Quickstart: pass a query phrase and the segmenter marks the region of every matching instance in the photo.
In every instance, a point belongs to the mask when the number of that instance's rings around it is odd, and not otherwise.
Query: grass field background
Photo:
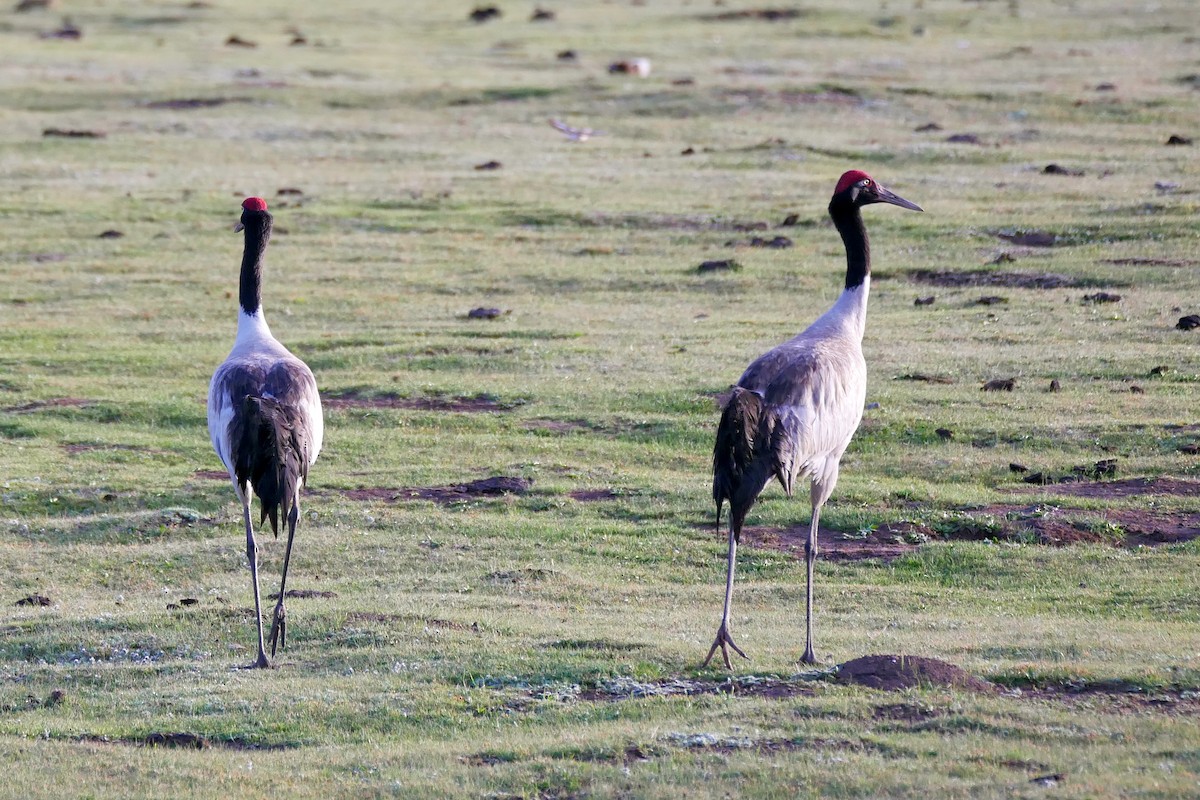
[[[1192,2],[855,0],[764,6],[681,1],[542,3],[555,20],[532,22],[533,3],[498,1],[503,16],[476,25],[468,2],[109,2],[0,13],[0,603],[0,735],[5,797],[133,797],[1175,797],[1200,795],[1200,526],[1196,332],[1176,330],[1179,317],[1200,312],[1197,148],[1167,140],[1200,136],[1200,12]],[[866,209],[876,268],[866,338],[870,406],[822,519],[824,543],[895,543],[899,555],[818,563],[816,652],[829,667],[869,653],[937,657],[999,686],[995,693],[932,685],[892,694],[838,683],[796,664],[803,645],[804,563],[787,545],[810,511],[772,487],[751,513],[734,602],[736,637],[752,659],[726,671],[698,667],[719,622],[725,539],[713,533],[709,473],[717,398],[757,354],[799,331],[838,297],[845,257],[824,210],[838,175],[858,167],[927,210]],[[326,447],[311,474],[289,584],[313,596],[290,600],[291,637],[276,670],[251,672],[253,621],[239,510],[204,428],[207,380],[233,343],[241,237],[231,232],[244,196],[264,195],[276,217],[263,300],[274,333],[312,366],[326,400]],[[1114,458],[1118,491],[1024,484],[1009,463],[1056,476]],[[531,480],[528,492],[433,503],[411,493],[493,477]],[[1052,288],[920,283],[918,271],[1053,276]],[[571,144],[546,123],[552,116],[605,134]],[[263,589],[272,592],[284,548],[267,537]],[[649,77],[609,73],[610,62],[649,57]],[[699,262],[729,257],[741,270],[700,275]],[[980,392],[995,378],[1016,378],[1013,392]],[[498,320],[467,319],[477,306],[500,308]],[[53,37],[67,15],[82,39]],[[790,249],[747,246],[783,234]],[[1055,547],[1047,524],[1078,543]]]

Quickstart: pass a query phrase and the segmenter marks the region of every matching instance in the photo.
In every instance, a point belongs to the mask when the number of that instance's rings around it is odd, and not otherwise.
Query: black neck
[[[857,288],[863,284],[870,272],[870,251],[868,238],[859,207],[847,199],[836,197],[831,202],[829,208],[830,215],[843,240],[847,257],[847,269],[845,283],[845,289]]]
[[[270,238],[272,227],[272,216],[266,211],[245,211],[242,216],[242,222],[244,226],[245,244],[240,276],[240,289],[239,296],[240,306],[247,315],[254,315],[261,308],[261,292],[263,257]]]

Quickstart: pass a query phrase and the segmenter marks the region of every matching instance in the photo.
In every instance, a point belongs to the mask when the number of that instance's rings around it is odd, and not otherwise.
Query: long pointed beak
[[[239,222],[235,224],[233,230],[235,233],[243,231],[245,227],[243,223],[239,221]]]
[[[876,184],[876,191],[878,198],[878,202],[883,202],[891,204],[914,211],[923,212],[923,208],[918,205],[899,196],[882,186]]]

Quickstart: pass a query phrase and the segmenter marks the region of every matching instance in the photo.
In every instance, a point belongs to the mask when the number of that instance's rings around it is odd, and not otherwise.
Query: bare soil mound
[[[856,684],[887,691],[896,691],[916,687],[952,687],[983,691],[991,691],[995,688],[990,684],[967,673],[955,665],[935,659],[917,656],[891,655],[868,655],[844,663],[838,666],[836,678],[839,682]]]

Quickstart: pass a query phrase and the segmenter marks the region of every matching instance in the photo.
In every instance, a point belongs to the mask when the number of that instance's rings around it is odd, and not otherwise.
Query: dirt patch
[[[495,571],[484,576],[484,579],[494,583],[513,585],[518,585],[533,582],[539,582],[554,576],[554,571],[538,568],[522,568],[524,569]]]
[[[1046,231],[1036,230],[1028,231],[1001,231],[994,233],[998,238],[1025,247],[1047,248],[1053,246],[1058,240],[1057,235]]]
[[[122,444],[77,443],[61,445],[68,455],[76,455],[87,452],[98,451],[119,451],[140,452],[157,455],[168,455],[168,451],[142,446]],[[228,477],[226,473],[220,473],[222,477]]]
[[[874,529],[851,534],[824,529],[818,531],[818,559],[833,561],[851,561],[875,558],[890,561],[916,550],[920,544],[940,537],[931,528],[907,522],[881,525]],[[742,544],[782,551],[800,559],[804,559],[808,529],[807,524],[786,529],[772,528],[742,529]]]
[[[606,488],[604,489],[578,490],[570,492],[569,496],[573,499],[579,502],[593,502],[617,499],[620,495],[615,491],[611,489]]]
[[[1074,496],[1107,498],[1126,497],[1147,494],[1185,496],[1192,497],[1200,496],[1200,481],[1191,481],[1168,477],[1134,478],[1108,481],[1067,483],[1054,486],[1047,490],[1054,493]]]
[[[951,687],[982,691],[994,691],[992,685],[967,673],[955,665],[936,659],[917,656],[889,655],[868,655],[838,665],[835,678],[840,682],[855,684],[888,691],[895,691],[918,687]]]
[[[146,747],[168,747],[190,749],[220,748],[234,750],[283,750],[295,746],[284,744],[264,744],[252,742],[241,737],[214,739],[198,734],[183,732],[153,732],[145,736],[135,737],[115,737],[88,735],[77,737],[77,741],[105,744],[110,744]]]
[[[706,14],[702,14],[699,18],[704,21],[717,22],[749,20],[755,20],[771,22],[777,22],[797,19],[810,13],[809,11],[799,8],[759,8]]]
[[[1134,258],[1109,258],[1107,259],[1100,259],[1098,263],[1126,266],[1156,266],[1179,267],[1189,267],[1199,265],[1200,261],[1189,259]]]
[[[172,99],[148,102],[143,105],[143,108],[161,110],[187,110],[216,107],[230,103],[249,103],[253,100],[248,97],[216,97],[214,98],[192,98]]]
[[[669,680],[642,682],[629,677],[616,677],[599,682],[595,687],[581,691],[578,696],[580,700],[599,702],[610,702],[651,697],[689,696],[719,694],[780,699],[815,694],[810,681],[791,680],[768,676],[741,675],[729,677],[719,681],[677,678]]]
[[[38,594],[32,594],[16,601],[15,606],[36,607],[44,607],[49,606],[53,603],[50,598],[46,596]]]
[[[522,404],[518,402],[506,402],[485,394],[472,397],[403,397],[392,394],[384,394],[368,396],[355,390],[342,393],[322,396],[322,404],[327,408],[337,409],[352,408],[385,408],[430,411],[473,412],[498,412],[510,410]]]
[[[215,480],[219,480],[224,481],[230,479],[229,472],[214,470],[196,470],[193,474],[194,477],[202,479]]]
[[[332,591],[315,590],[307,589],[292,589],[285,592],[285,598],[310,599],[330,599],[338,597],[337,593]],[[279,593],[273,593],[268,595],[268,599],[277,600],[279,597]]]
[[[1065,275],[1053,273],[1031,273],[984,270],[940,270],[918,269],[907,271],[909,279],[918,283],[948,287],[998,286],[1012,288],[1045,289],[1071,288],[1081,285],[1077,279]]]
[[[415,487],[405,488],[367,487],[336,491],[349,499],[359,501],[372,501],[395,502],[406,500],[428,500],[445,506],[481,497],[495,497],[510,494],[522,495],[528,492],[532,485],[532,481],[521,477],[498,476],[465,483],[438,487]]]
[[[944,709],[934,708],[916,703],[896,703],[876,706],[873,712],[874,719],[881,720],[902,722],[910,724],[922,722],[943,716],[948,712]]]
[[[1117,680],[1075,684],[1067,683],[1021,685],[1008,688],[1005,694],[1022,699],[1066,704],[1075,707],[1087,707],[1118,714],[1150,713],[1193,717],[1200,712],[1200,691],[1189,689],[1149,690],[1145,687]]]
[[[80,398],[66,397],[53,398],[0,409],[12,413],[29,413],[51,408],[74,407],[85,407],[93,404],[97,401]]]
[[[526,430],[545,431],[560,434],[587,432],[593,430],[593,426],[583,420],[567,420],[534,419],[523,422],[523,426]]]

